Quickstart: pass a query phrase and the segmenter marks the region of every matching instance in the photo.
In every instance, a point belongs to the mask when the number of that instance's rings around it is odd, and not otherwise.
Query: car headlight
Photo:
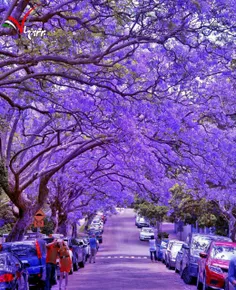
[[[208,266],[209,269],[214,272],[220,274],[224,273],[223,272],[221,268],[217,266]]]
[[[190,256],[190,263],[198,263],[198,257]]]

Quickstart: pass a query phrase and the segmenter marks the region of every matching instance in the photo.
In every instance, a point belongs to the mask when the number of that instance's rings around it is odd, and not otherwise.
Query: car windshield
[[[176,243],[174,243],[171,249],[171,252],[176,254],[177,256],[178,250],[179,252],[182,246],[182,244]]]
[[[209,237],[201,236],[194,236],[192,241],[191,248],[191,254],[195,256],[199,256],[199,253],[202,252],[207,252],[207,250],[210,244],[211,240]]]
[[[225,246],[215,245],[212,250],[210,255],[211,257],[211,258],[223,260],[231,260],[232,256],[235,256],[236,254],[236,247],[229,246]]]
[[[146,230],[144,227],[142,231],[145,232],[149,233],[153,233],[153,230],[151,229],[146,228]]]
[[[36,249],[35,249],[33,245],[19,244],[13,244],[11,248],[11,251],[21,257],[22,256],[33,256],[37,255]]]

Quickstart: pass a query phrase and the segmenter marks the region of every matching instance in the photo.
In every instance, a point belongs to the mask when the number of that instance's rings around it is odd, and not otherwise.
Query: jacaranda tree
[[[130,181],[132,193],[139,194],[141,198],[157,194],[164,205],[168,201],[170,189],[176,182],[209,199],[215,199],[222,203],[227,211],[236,204],[233,193],[235,189],[235,52],[235,8],[232,1],[215,0],[135,1],[130,0],[110,1],[91,0],[83,1],[29,1],[23,0],[7,2],[2,0],[0,7],[2,25],[0,29],[0,80],[1,144],[0,185],[16,207],[15,213],[18,218],[9,239],[21,239],[35,212],[44,204],[49,196],[49,181],[66,167],[72,180],[77,174],[71,165],[74,161],[81,170],[87,155],[88,168],[78,186],[82,189],[89,185],[97,187],[87,178],[97,168],[91,158],[95,149],[104,153],[96,153],[95,160],[101,154],[106,153],[104,160],[114,167],[106,168],[102,178],[104,193],[110,192],[118,201],[120,192],[116,184],[128,190]],[[99,190],[92,190],[90,194],[95,194]]]

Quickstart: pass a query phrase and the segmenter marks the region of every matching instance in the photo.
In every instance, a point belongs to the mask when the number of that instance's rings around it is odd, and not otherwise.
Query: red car
[[[236,243],[231,242],[219,241],[212,241],[208,250],[206,254],[202,252],[199,254],[201,258],[198,263],[199,268],[197,282],[197,289],[202,289],[206,290],[210,287],[214,289],[224,289],[225,283],[225,278],[227,277],[229,262],[232,256],[236,254]]]

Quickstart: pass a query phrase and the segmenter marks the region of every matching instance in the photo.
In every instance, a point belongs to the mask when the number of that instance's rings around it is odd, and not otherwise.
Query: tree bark
[[[20,215],[13,228],[11,232],[8,236],[7,238],[7,242],[15,241],[19,241],[23,240],[23,239],[25,232],[30,224],[32,223],[33,217],[34,215],[31,209],[20,209],[19,211]]]
[[[234,243],[236,239],[235,240],[236,232],[236,218],[233,216],[231,216],[229,223],[229,236],[232,240]]]
[[[74,223],[73,221],[72,228],[72,237],[76,238],[77,236],[77,225],[76,220]]]
[[[48,193],[47,182],[48,184],[49,178],[47,177],[43,177],[45,178],[41,178],[39,186],[39,192],[38,199],[36,203],[32,205],[31,201],[27,199],[23,192],[17,192],[13,195],[15,196],[14,200],[14,204],[18,207],[19,211],[19,216],[11,232],[7,238],[7,242],[14,241],[18,241],[22,240],[27,229],[31,223],[33,223],[34,216],[39,209],[43,206],[45,200],[47,199]]]
[[[67,215],[65,214],[61,214],[60,216],[59,214],[58,229],[58,233],[63,234],[65,236],[67,236],[67,229],[68,231],[67,222]]]

